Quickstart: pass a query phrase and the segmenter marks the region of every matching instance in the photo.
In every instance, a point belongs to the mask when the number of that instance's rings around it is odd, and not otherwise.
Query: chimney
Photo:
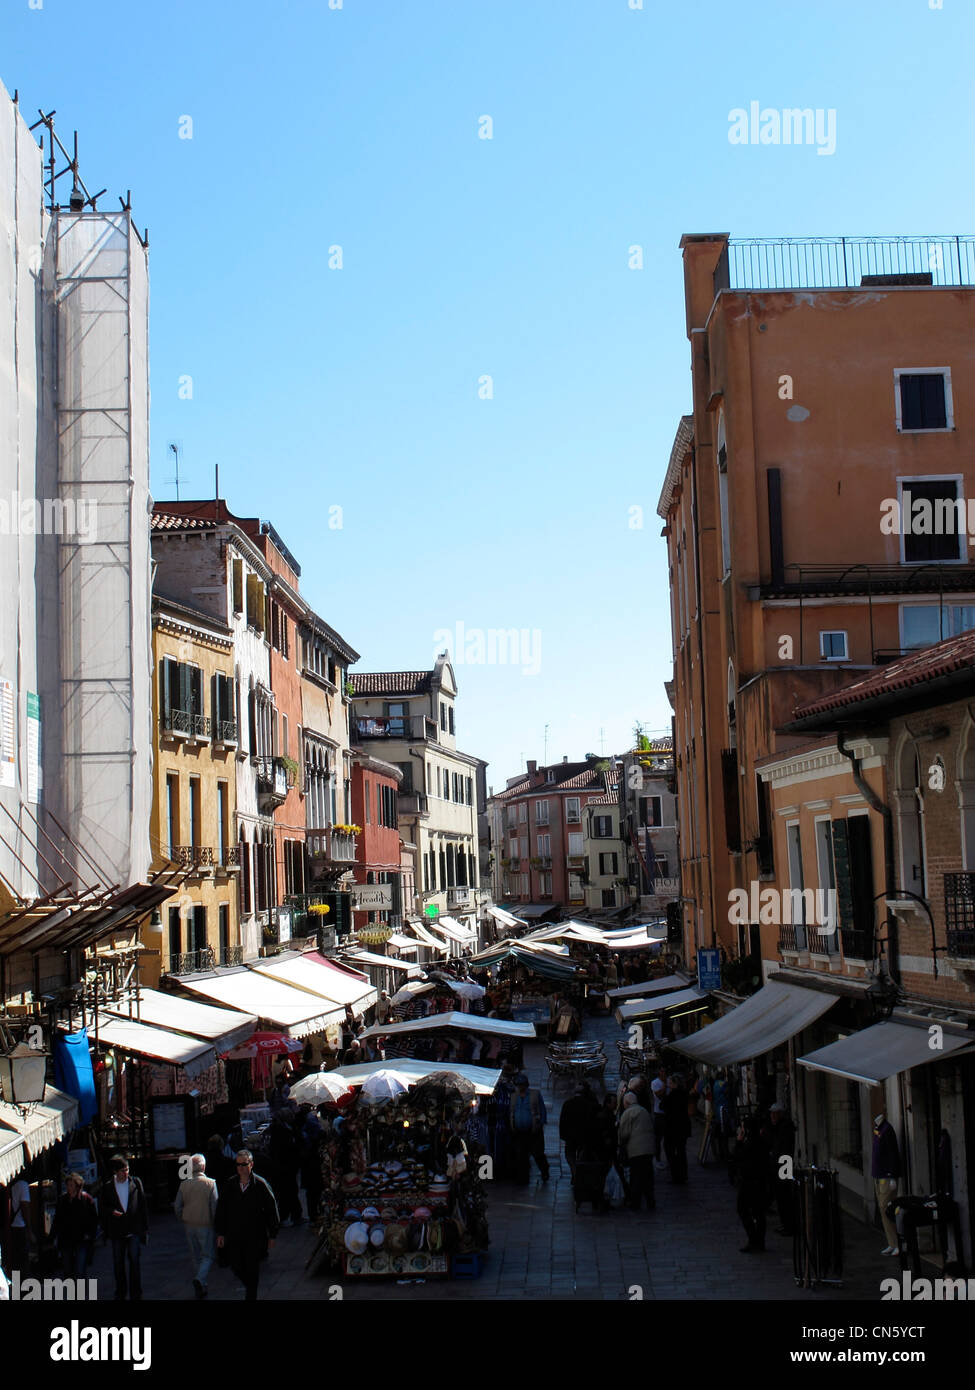
[[[537,760],[528,760],[527,764],[527,768],[529,775],[533,776],[536,774]]]
[[[567,763],[568,761],[568,757],[567,755],[563,755],[563,760],[562,758],[563,763]]]

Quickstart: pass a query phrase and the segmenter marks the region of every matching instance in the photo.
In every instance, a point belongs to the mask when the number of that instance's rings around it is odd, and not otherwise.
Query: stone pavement
[[[400,1283],[386,1278],[338,1280],[329,1273],[307,1278],[303,1269],[316,1240],[310,1227],[283,1229],[267,1263],[263,1266],[259,1294],[262,1299],[371,1301],[566,1300],[786,1300],[795,1301],[878,1300],[880,1279],[898,1273],[898,1261],[879,1257],[883,1237],[844,1215],[845,1260],[842,1288],[798,1289],[793,1278],[791,1240],[774,1234],[775,1216],[770,1216],[767,1254],[739,1254],[745,1236],[735,1210],[735,1194],[723,1167],[712,1161],[702,1168],[696,1160],[700,1129],[688,1143],[689,1180],[686,1186],[671,1186],[666,1170],[656,1174],[656,1211],[593,1213],[588,1203],[576,1216],[567,1164],[558,1158],[558,1109],[572,1088],[562,1081],[553,1092],[544,1064],[544,1045],[526,1047],[526,1065],[532,1084],[542,1088],[548,1112],[546,1148],[551,1164],[551,1180],[543,1185],[534,1166],[528,1188],[497,1182],[489,1190],[490,1252],[479,1279]],[[191,1270],[182,1230],[171,1213],[153,1218],[150,1245],[142,1262],[146,1299],[192,1299]],[[586,1021],[585,1037],[602,1037],[609,1060],[606,1083],[615,1087],[618,1077],[615,1042],[623,1035],[613,1019]],[[230,1272],[214,1268],[210,1278],[210,1301],[240,1300],[242,1292]],[[94,1270],[103,1298],[112,1296],[110,1252],[99,1246]]]

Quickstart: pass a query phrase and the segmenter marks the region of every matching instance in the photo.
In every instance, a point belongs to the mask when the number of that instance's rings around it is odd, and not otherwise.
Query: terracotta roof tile
[[[430,692],[433,672],[429,671],[409,671],[403,672],[357,673],[350,675],[355,696],[383,695],[418,695]]]
[[[171,513],[165,513],[155,509],[151,516],[150,524],[151,530],[216,529],[219,523],[211,518],[189,516]]]
[[[969,668],[975,673],[975,630],[931,646],[913,651],[878,671],[873,671],[828,694],[797,705],[792,718],[797,721],[820,714],[848,709],[900,690],[907,690]]]

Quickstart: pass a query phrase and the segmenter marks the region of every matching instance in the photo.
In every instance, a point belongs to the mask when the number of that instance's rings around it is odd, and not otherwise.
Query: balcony
[[[243,945],[225,947],[221,952],[220,959],[220,963],[222,967],[231,967],[243,965]]]
[[[163,737],[197,740],[209,739],[211,735],[211,719],[205,715],[170,709],[160,718],[160,732]]]
[[[399,815],[415,815],[426,816],[428,812],[428,795],[416,792],[401,792],[398,796],[397,810]]]
[[[213,720],[212,725],[212,734],[214,745],[231,746],[235,747],[238,743],[238,725],[236,720]]]
[[[875,947],[873,930],[844,929],[840,932],[844,958],[868,961],[873,960]]]
[[[214,867],[214,850],[210,847],[177,845],[170,848],[170,859],[193,875],[201,874],[210,870]]]
[[[550,855],[547,856],[537,856],[530,859],[530,867],[537,870],[547,870],[551,869],[552,863],[552,859]]]
[[[947,935],[947,955],[963,959],[975,959],[975,872],[952,872],[944,874],[945,916]]]
[[[355,863],[355,835],[345,831],[340,831],[330,827],[323,828],[309,828],[306,833],[306,847],[309,858],[313,863],[325,865],[338,864],[349,866]]]
[[[471,891],[470,887],[465,886],[461,887],[447,888],[447,903],[448,907],[456,907],[465,906],[470,903],[470,899]]]
[[[807,935],[805,926],[796,924],[792,925],[784,924],[779,927],[778,948],[780,952],[802,952],[808,949]]]
[[[170,954],[168,973],[172,975],[184,975],[215,970],[216,961],[215,954],[212,947],[207,946],[200,950]]]
[[[938,238],[880,238],[858,237],[734,239],[728,241],[727,254],[715,274],[715,291],[725,288],[745,290],[818,289],[854,288],[879,282],[889,285],[975,286],[975,237],[970,235]]]
[[[217,871],[227,875],[240,871],[241,863],[239,846],[226,846],[218,852]]]
[[[422,739],[438,743],[438,727],[436,721],[423,715],[394,717],[361,716],[351,720],[353,738],[359,741],[381,739]]]
[[[939,594],[947,592],[967,592],[975,588],[975,565],[964,563],[889,565],[873,565],[855,563],[847,565],[792,564],[785,566],[781,576],[763,584],[749,588],[748,598],[863,596],[869,599],[876,595]]]
[[[287,797],[289,780],[287,768],[279,757],[253,757],[252,762],[256,768],[257,778],[258,808],[262,811],[272,809],[282,804]]]
[[[583,852],[578,854],[569,854],[567,857],[567,864],[569,868],[578,869],[586,866],[586,857]]]

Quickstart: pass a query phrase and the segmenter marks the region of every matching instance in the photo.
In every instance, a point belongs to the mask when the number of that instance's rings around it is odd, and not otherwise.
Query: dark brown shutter
[[[727,848],[731,852],[741,852],[739,785],[737,749],[721,751],[722,774]]]

